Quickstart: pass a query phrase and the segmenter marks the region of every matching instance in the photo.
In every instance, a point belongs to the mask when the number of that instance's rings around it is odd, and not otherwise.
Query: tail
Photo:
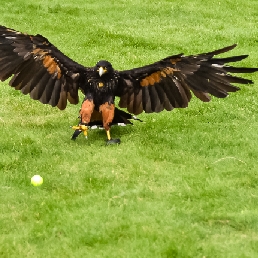
[[[112,120],[112,125],[121,125],[134,124],[129,120],[137,120],[141,122],[143,121],[141,120],[135,116],[131,114],[117,108],[115,108],[115,112],[113,122]]]

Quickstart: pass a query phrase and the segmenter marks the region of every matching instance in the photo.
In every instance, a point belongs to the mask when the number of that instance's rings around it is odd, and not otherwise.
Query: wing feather
[[[87,68],[77,63],[65,55],[60,51],[44,37],[38,34],[34,36],[26,34],[1,26],[0,27],[0,79],[3,81],[11,77],[9,84],[17,90],[19,90],[24,94],[30,94],[31,98],[40,101],[45,104],[56,106],[61,109],[65,108],[67,104],[67,100],[73,104],[77,104],[79,99],[78,94],[78,90],[84,88],[88,77],[92,72],[92,68]]]
[[[143,90],[143,109],[144,109],[146,113],[152,113],[151,104],[149,92],[149,89],[146,87],[144,87]]]
[[[34,66],[34,64],[32,60],[30,60],[22,64],[22,66],[19,70],[19,72],[15,73],[11,80],[10,79],[9,85],[13,87],[18,90],[22,89],[29,81],[31,81],[35,73],[38,72],[39,68],[39,66],[37,62]],[[24,82],[25,84],[21,83]]]
[[[186,56],[180,54],[168,57],[152,64],[141,67],[123,71],[117,71],[119,79],[119,87],[116,93],[120,98],[119,106],[129,109],[128,111],[138,115],[142,110],[147,113],[154,112],[159,112],[164,109],[171,110],[174,108],[186,108],[191,98],[191,92],[202,101],[207,102],[211,100],[210,95],[220,98],[226,97],[228,93],[238,91],[239,87],[231,84],[233,83],[246,84],[253,83],[251,80],[229,74],[232,73],[252,73],[258,71],[258,68],[251,68],[230,66],[226,63],[233,62],[238,62],[248,57],[248,55],[233,56],[224,58],[214,58],[215,55],[222,54],[235,48],[236,44],[210,52],[196,55]],[[129,105],[124,99],[131,96],[133,92],[137,92],[133,100],[138,104],[133,103],[133,106],[139,106],[142,101],[142,109],[132,108],[132,98]]]
[[[58,101],[57,106],[60,110],[64,110],[66,108],[67,102],[67,92],[63,90],[64,83],[63,85],[62,83],[61,87],[61,91],[59,96],[59,100]]]
[[[151,107],[152,112],[160,112],[162,108],[158,93],[157,92],[155,88],[156,87],[150,87],[148,88],[150,97]]]
[[[55,80],[54,87],[53,86],[53,91],[51,93],[51,97],[48,103],[49,104],[52,106],[56,106],[58,102],[60,97],[61,87],[61,80]]]
[[[44,68],[40,67],[39,68],[33,75],[33,77],[27,77],[27,75],[24,79],[22,77],[21,79],[22,81],[20,82],[21,92],[26,95],[27,94],[28,94],[37,86],[44,76],[45,74],[47,77],[48,73],[45,73],[45,72]],[[25,78],[29,81],[24,80]],[[21,74],[24,75],[24,74],[25,73]],[[40,87],[39,85],[38,87]],[[26,71],[25,72],[26,74]],[[43,86],[44,88],[44,85]],[[31,96],[32,98],[32,95]]]
[[[134,93],[133,91],[130,95],[128,94],[127,102],[127,106],[128,110],[131,110],[128,112],[133,113],[133,109],[134,97]]]
[[[160,101],[160,104],[163,105],[166,99],[166,95],[164,91],[164,86],[162,82],[160,85],[156,85],[154,86],[157,93],[158,97]]]
[[[48,104],[51,98],[52,93],[53,93],[52,89],[54,88],[55,82],[56,81],[54,77],[53,79],[53,76],[51,76],[46,84],[46,85],[43,92],[42,93],[41,98],[40,96],[40,101],[44,104]]]
[[[33,90],[31,86],[30,91],[30,97],[35,100],[39,100],[40,99],[51,76],[50,74],[44,72],[42,75],[42,76],[38,82],[39,83],[35,83],[31,82],[31,85],[33,85]]]
[[[164,81],[163,88],[169,102],[173,107],[177,107],[177,104],[175,99],[175,95],[177,95],[175,91],[174,90],[174,83],[172,79],[171,81],[171,83],[169,78],[168,78]]]
[[[143,112],[142,96],[142,91],[139,91],[135,96],[133,104],[133,111],[132,113],[136,115],[137,115]]]

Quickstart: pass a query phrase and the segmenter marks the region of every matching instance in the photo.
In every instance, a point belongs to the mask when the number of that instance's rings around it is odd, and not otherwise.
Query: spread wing
[[[227,97],[228,93],[236,91],[240,89],[231,83],[249,84],[247,83],[254,83],[250,80],[235,76],[230,75],[229,73],[248,73],[258,71],[258,68],[248,68],[229,66],[225,64],[239,61],[247,57],[247,55],[236,56],[225,58],[214,58],[214,56],[228,51],[236,47],[236,44],[212,52],[189,56],[185,56],[181,54],[168,57],[158,62],[142,67],[124,71],[118,71],[118,77],[120,81],[120,85],[116,95],[120,97],[119,107],[126,108],[129,112],[137,115],[144,111],[147,113],[155,112],[159,112],[165,109],[170,111],[174,108],[183,108],[187,106],[191,98],[191,92],[202,101],[206,102],[210,101],[210,94],[219,98]]]
[[[30,94],[31,98],[38,100],[45,104],[56,106],[60,109],[65,109],[68,99],[71,104],[78,104],[78,90],[84,83],[87,79],[87,75],[91,72],[92,68],[86,68],[66,56],[61,52],[45,38],[39,34],[34,36],[21,33],[3,26],[0,26],[0,79],[3,81],[14,75],[10,81],[9,84],[17,90],[19,90],[24,94]]]

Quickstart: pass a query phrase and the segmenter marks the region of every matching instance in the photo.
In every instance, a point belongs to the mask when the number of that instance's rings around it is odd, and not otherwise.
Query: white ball
[[[42,185],[43,181],[43,178],[39,175],[34,175],[31,179],[31,184],[34,186],[38,186]]]

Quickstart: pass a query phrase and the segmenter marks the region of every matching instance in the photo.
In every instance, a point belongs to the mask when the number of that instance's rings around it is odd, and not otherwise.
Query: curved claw
[[[88,127],[85,125],[79,125],[77,126],[72,126],[72,129],[77,130],[78,130],[82,131],[85,137],[87,138],[87,133]]]
[[[120,144],[121,142],[119,138],[115,139],[110,139],[106,141],[106,143],[107,145]]]

